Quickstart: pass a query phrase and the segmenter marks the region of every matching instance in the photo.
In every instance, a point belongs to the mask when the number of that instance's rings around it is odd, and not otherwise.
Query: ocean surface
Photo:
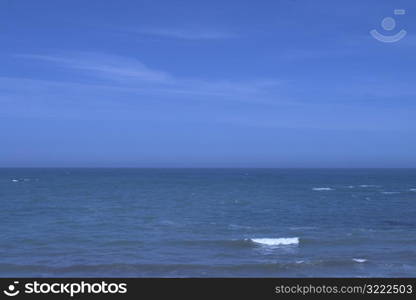
[[[0,169],[0,277],[40,276],[67,277],[246,277],[416,277],[416,169]]]

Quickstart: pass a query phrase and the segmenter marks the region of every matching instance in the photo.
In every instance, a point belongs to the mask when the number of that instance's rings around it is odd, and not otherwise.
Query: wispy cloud
[[[148,28],[146,29],[141,29],[137,31],[141,34],[156,36],[167,38],[189,40],[212,40],[229,39],[238,37],[238,35],[229,32],[213,30],[182,29],[160,28]]]
[[[141,119],[150,118],[186,118],[196,120],[203,118],[207,121],[213,118],[220,122],[272,128],[282,127],[329,128],[362,128],[373,129],[380,128],[380,124],[386,124],[386,128],[412,128],[414,122],[407,106],[403,107],[391,105],[392,101],[377,101],[377,108],[374,101],[368,101],[372,95],[379,100],[383,97],[394,99],[401,98],[401,103],[416,94],[410,81],[395,86],[381,79],[372,82],[356,78],[326,91],[319,86],[276,79],[225,80],[181,77],[146,65],[136,59],[97,53],[64,53],[49,55],[30,54],[19,55],[19,59],[27,59],[44,65],[49,64],[57,70],[51,74],[59,74],[58,70],[69,71],[65,80],[49,79],[0,78],[0,103],[9,109],[0,111],[0,115],[39,116],[63,116],[69,118],[88,118],[92,115],[105,118],[134,118],[139,115]],[[155,106],[152,116],[148,116],[153,101],[164,104]],[[332,101],[321,102],[320,98],[326,99],[343,98],[342,102]],[[201,114],[206,108],[212,109],[211,113]],[[186,113],[189,107],[194,107],[193,113]],[[238,109],[245,106],[245,114]],[[345,105],[345,99],[353,99]],[[373,112],[382,112],[380,117]],[[176,108],[183,107],[183,112]]]
[[[167,72],[153,69],[148,67],[136,59],[97,53],[67,53],[56,55],[45,55],[23,54],[17,56],[21,58],[29,59],[53,63],[60,67],[74,70],[80,72],[84,75],[91,76],[97,79],[105,79],[107,86],[137,89],[143,92],[155,93],[167,95],[181,95],[219,97],[228,98],[238,101],[254,101],[259,102],[266,101],[270,101],[272,96],[275,100],[278,95],[277,90],[285,82],[277,79],[261,79],[240,81],[230,80],[216,80],[193,78],[187,78],[177,77]]]
[[[113,79],[130,78],[145,81],[165,81],[169,80],[169,75],[164,72],[150,69],[140,62],[134,59],[111,55],[104,55],[99,53],[81,52],[76,53],[52,55],[43,55],[25,54],[15,55],[18,57],[44,61],[54,63],[63,67],[81,70],[103,77],[109,77]]]

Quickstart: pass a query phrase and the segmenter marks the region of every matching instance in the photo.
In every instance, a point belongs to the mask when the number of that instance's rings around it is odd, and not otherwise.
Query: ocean
[[[64,169],[20,169],[0,169],[0,277],[338,277],[416,277],[416,169],[127,169]]]

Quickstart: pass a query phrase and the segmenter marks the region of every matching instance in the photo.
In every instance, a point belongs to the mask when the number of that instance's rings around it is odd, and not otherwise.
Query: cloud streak
[[[169,79],[169,75],[164,72],[150,69],[140,62],[136,60],[113,55],[104,55],[99,53],[83,52],[63,55],[37,55],[31,54],[15,55],[18,57],[48,62],[53,63],[59,66],[89,72],[98,76],[113,78],[113,79],[120,78],[128,79],[129,78],[145,81],[160,82],[165,82]]]
[[[189,40],[219,40],[237,38],[237,35],[229,32],[210,30],[200,30],[192,29],[194,30],[184,29],[158,28],[148,28],[146,29],[142,29],[138,30],[138,33],[146,35],[155,36],[166,38],[174,39]]]
[[[279,89],[285,82],[277,79],[262,79],[241,81],[229,80],[212,80],[192,78],[183,78],[177,77],[167,72],[153,69],[148,67],[136,59],[97,53],[80,53],[72,53],[48,55],[26,54],[17,55],[16,57],[51,63],[61,68],[68,69],[79,72],[80,75],[89,76],[95,79],[106,81],[99,83],[112,87],[119,87],[131,89],[135,89],[141,92],[155,93],[173,96],[184,96],[217,97],[233,99],[235,101],[253,101],[260,102],[276,100]]]

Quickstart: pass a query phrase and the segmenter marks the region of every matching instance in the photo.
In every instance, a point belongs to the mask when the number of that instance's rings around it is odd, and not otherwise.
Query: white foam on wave
[[[358,263],[363,263],[367,261],[367,259],[359,258],[353,258],[353,262],[354,261]]]
[[[376,187],[380,187],[377,185],[360,185],[360,187],[365,188]]]
[[[412,188],[408,191],[416,192],[416,188]]]
[[[316,187],[311,190],[318,191],[330,191],[334,189],[327,187]]]
[[[396,191],[388,192],[384,191],[386,192],[382,192],[382,194],[388,194],[386,195],[395,194],[400,194],[400,192],[394,192]]]
[[[20,180],[14,179],[12,179],[12,182],[18,182]]]
[[[273,246],[288,245],[299,244],[299,238],[297,237],[293,237],[291,238],[262,238],[250,239],[252,242],[263,245],[269,246]]]

